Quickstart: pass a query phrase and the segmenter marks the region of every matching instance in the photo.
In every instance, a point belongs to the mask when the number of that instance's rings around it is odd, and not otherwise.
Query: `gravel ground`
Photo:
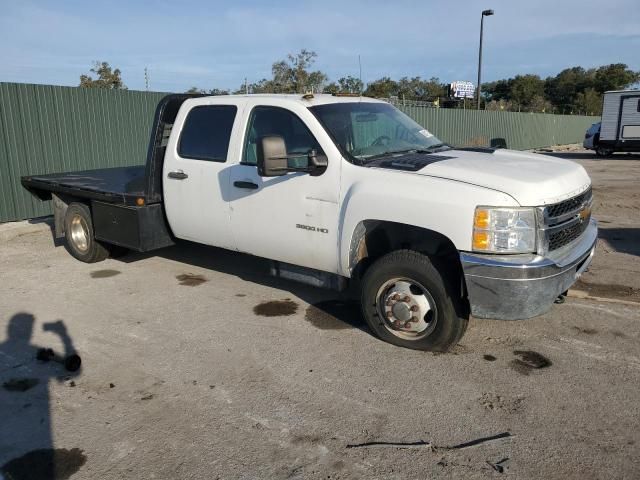
[[[471,319],[469,331],[452,353],[436,355],[393,347],[370,336],[354,306],[340,301],[335,294],[267,277],[266,262],[247,256],[185,243],[153,255],[130,255],[91,266],[75,261],[43,231],[18,236],[0,244],[0,331],[0,408],[0,469],[6,478],[33,478],[52,473],[59,479],[222,478],[480,478],[510,476],[517,478],[640,478],[640,305],[570,298],[542,317],[517,323]],[[591,153],[570,153],[594,175],[596,211],[604,232],[592,270],[585,277],[585,285],[598,285],[603,296],[632,300],[636,297],[613,292],[612,285],[638,289],[640,265],[638,246],[638,156],[595,161]],[[36,347],[48,347],[60,354],[67,346],[82,355],[82,369],[70,375],[59,363],[35,361]]]

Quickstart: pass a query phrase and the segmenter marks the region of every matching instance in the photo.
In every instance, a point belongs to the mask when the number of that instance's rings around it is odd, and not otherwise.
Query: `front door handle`
[[[180,170],[176,171],[170,171],[168,174],[168,178],[182,180],[189,178],[187,174]]]
[[[234,186],[238,188],[249,189],[254,190],[259,188],[258,185],[252,182],[248,181],[234,181]]]

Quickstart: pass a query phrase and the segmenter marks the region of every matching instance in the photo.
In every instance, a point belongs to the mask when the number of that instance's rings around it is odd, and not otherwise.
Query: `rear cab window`
[[[178,153],[181,158],[219,162],[226,162],[232,130],[237,112],[237,107],[233,105],[206,105],[193,107],[187,115],[180,136],[178,147]]]

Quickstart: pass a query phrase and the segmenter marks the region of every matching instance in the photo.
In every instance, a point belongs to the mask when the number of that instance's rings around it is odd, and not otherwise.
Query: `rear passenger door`
[[[168,146],[163,169],[163,196],[168,221],[175,236],[184,239],[231,249],[235,247],[230,226],[229,206],[227,200],[229,185],[229,172],[227,159],[234,155],[234,142],[231,141],[239,114],[240,106],[236,103],[221,104],[219,99],[214,105],[209,97],[185,102],[176,119],[175,127],[179,128],[180,132],[172,132]]]

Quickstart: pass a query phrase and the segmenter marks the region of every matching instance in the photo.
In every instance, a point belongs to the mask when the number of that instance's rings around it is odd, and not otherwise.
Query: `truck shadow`
[[[156,256],[177,262],[238,277],[245,281],[286,291],[308,304],[305,318],[316,327],[322,329],[334,329],[355,328],[372,335],[362,316],[358,303],[349,296],[349,291],[339,292],[310,286],[289,280],[271,276],[270,271],[271,262],[266,259],[215,247],[179,240],[175,246],[170,247],[146,254],[132,252],[115,260],[129,263]],[[239,296],[245,296],[250,292],[242,291],[235,294]]]
[[[636,256],[640,256],[640,228],[604,228],[601,226],[598,233],[599,238],[604,240],[613,248],[618,252]]]

